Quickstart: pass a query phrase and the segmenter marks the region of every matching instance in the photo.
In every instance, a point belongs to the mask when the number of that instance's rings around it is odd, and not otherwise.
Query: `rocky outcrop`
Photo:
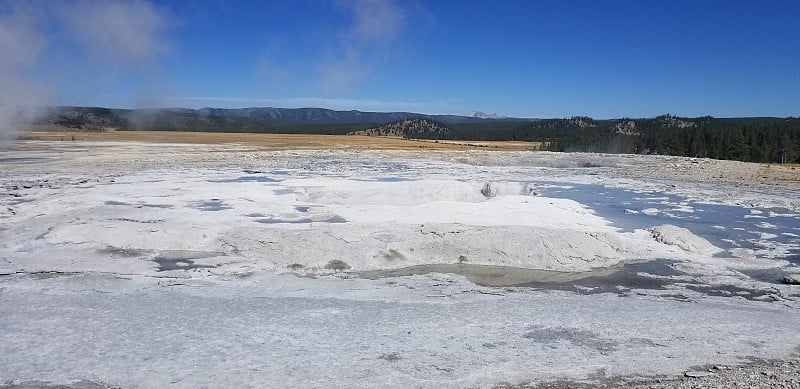
[[[447,135],[451,134],[451,129],[433,120],[422,118],[416,118],[412,119],[407,119],[387,124],[383,126],[348,133],[348,135],[358,135],[375,136],[396,137],[408,138],[425,137]]]
[[[569,126],[574,127],[582,128],[593,127],[597,127],[594,121],[591,117],[581,116],[575,116],[570,118],[568,122]]]
[[[783,279],[783,283],[793,285],[800,285],[800,273],[796,273],[798,274],[790,274],[784,275]]]
[[[702,254],[709,254],[719,250],[707,240],[692,233],[690,230],[672,225],[666,224],[648,229],[655,240],[664,244],[676,246],[687,252]]]
[[[622,120],[612,126],[612,132],[617,134],[630,135],[638,135],[640,134],[637,128],[635,120]]]
[[[661,126],[667,128],[694,128],[698,126],[695,122],[676,117],[668,114],[669,115],[662,116],[657,118],[661,121]]]

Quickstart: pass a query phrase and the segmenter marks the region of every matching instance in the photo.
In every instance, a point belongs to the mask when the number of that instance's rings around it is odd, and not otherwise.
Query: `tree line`
[[[800,118],[777,119],[745,119],[709,119],[697,121],[694,127],[678,128],[674,127],[670,128],[643,126],[638,134],[619,134],[594,128],[571,132],[567,130],[559,136],[549,138],[547,149],[555,151],[583,151],[669,155],[769,163],[778,162],[800,163]]]
[[[524,122],[507,122],[451,124],[452,132],[448,135],[449,139],[476,141],[481,140],[504,140],[544,142],[543,149],[553,151],[568,151],[670,155],[770,163],[775,162],[800,163],[800,118],[714,118],[709,116],[697,118],[680,118],[667,115],[649,119],[630,119],[596,120],[584,117],[564,119],[547,119]],[[627,128],[621,124],[631,124]]]
[[[583,116],[549,119],[467,121],[451,123],[441,123],[422,116],[418,117],[431,125],[407,135],[415,138],[475,141],[522,141],[541,142],[545,150],[620,153],[659,154],[759,162],[781,162],[800,163],[800,118],[715,118],[711,117],[685,118],[665,115],[654,118],[598,120]],[[301,123],[250,117],[203,114],[190,110],[161,110],[141,111],[121,110],[93,107],[61,107],[56,109],[42,122],[62,125],[67,127],[88,129],[113,127],[119,130],[195,131],[318,134],[344,134],[375,128],[386,123]]]

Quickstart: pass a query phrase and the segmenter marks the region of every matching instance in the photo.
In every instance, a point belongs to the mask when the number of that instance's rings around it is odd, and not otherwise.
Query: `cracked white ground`
[[[651,177],[646,170],[666,162],[660,157],[518,152],[301,151],[259,151],[245,147],[131,143],[20,142],[0,157],[0,383],[39,381],[56,385],[83,380],[124,387],[478,387],[562,378],[581,380],[613,375],[672,376],[700,364],[737,364],[749,357],[786,358],[800,345],[800,287],[779,282],[800,273],[800,205],[790,193],[766,188]],[[711,211],[730,216],[698,230]],[[706,162],[673,158],[668,161],[696,168]]]

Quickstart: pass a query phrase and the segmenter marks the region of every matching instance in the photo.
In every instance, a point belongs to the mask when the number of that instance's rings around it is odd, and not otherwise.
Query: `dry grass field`
[[[222,133],[204,132],[140,131],[107,131],[99,132],[79,131],[63,128],[47,127],[49,128],[39,128],[19,134],[19,140],[67,141],[138,142],[206,144],[240,144],[267,150],[294,149],[361,149],[384,150],[465,150],[471,149],[511,151],[516,150],[535,150],[542,144],[537,142],[482,142],[419,140],[388,137],[353,136],[337,135],[287,134]]]
[[[509,151],[538,150],[542,142],[424,140],[382,137],[333,135],[230,133],[151,131],[83,131],[51,126],[37,126],[33,130],[21,133],[17,139],[65,142],[78,141],[101,142],[131,142],[218,145],[239,145],[251,150],[268,151],[273,150],[380,150],[457,151],[462,150]],[[628,172],[639,177],[651,177],[737,183],[783,188],[800,188],[800,167],[796,164],[768,164],[715,160],[706,160],[701,164],[688,164],[686,159],[678,157],[637,156],[637,162],[627,168]]]

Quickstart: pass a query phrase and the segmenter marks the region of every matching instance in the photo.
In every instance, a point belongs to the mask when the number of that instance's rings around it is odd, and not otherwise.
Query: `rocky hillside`
[[[598,127],[593,118],[585,116],[574,116],[568,120],[568,124],[570,127],[583,128],[594,127]]]
[[[611,129],[612,133],[627,135],[638,135],[639,133],[637,130],[636,122],[634,120],[624,119],[612,125]]]
[[[655,119],[660,120],[661,126],[665,128],[693,128],[698,127],[696,123],[687,119],[677,117],[667,114],[668,115],[661,116]]]
[[[406,119],[387,124],[382,126],[359,131],[354,131],[347,134],[349,135],[384,136],[390,137],[417,138],[445,137],[451,134],[452,130],[438,122],[424,118],[415,118],[411,119]]]

